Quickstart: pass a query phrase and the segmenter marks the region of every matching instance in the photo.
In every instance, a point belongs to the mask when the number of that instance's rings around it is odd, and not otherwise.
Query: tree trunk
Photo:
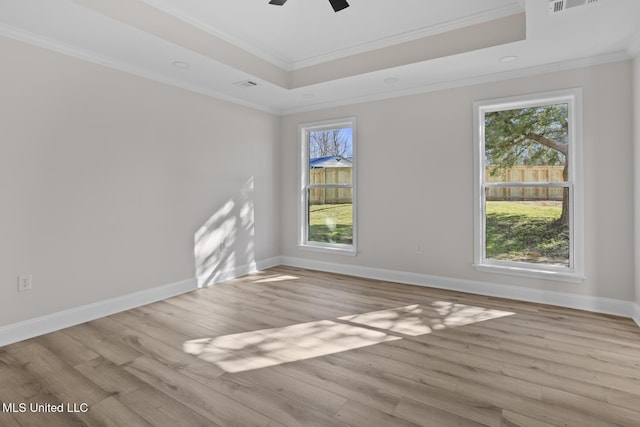
[[[556,221],[559,226],[569,226],[570,205],[569,204],[569,189],[564,187],[563,192],[562,210],[560,218]],[[565,165],[563,171],[563,177],[564,181],[568,181],[568,161],[565,161]]]

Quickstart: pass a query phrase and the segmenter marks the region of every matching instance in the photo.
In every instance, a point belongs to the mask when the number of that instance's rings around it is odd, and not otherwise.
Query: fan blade
[[[286,3],[287,0],[271,0],[269,3],[269,4],[281,6],[285,3]]]
[[[335,12],[337,12],[348,7],[349,7],[349,5],[346,0],[329,0],[329,1]]]

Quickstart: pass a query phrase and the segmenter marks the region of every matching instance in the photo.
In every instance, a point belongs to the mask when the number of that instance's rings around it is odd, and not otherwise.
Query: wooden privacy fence
[[[328,168],[316,168],[310,169],[310,178],[309,183],[313,185],[324,184],[352,184],[352,167],[330,167]],[[309,196],[309,203],[313,205],[322,204],[339,204],[352,202],[352,188],[311,188]]]
[[[494,167],[487,167],[485,171],[485,182],[502,182],[506,183],[515,182],[563,182],[563,172],[564,166],[515,166],[515,167],[503,169],[497,169]],[[545,200],[562,201],[563,197],[563,188],[519,187],[507,187],[495,188],[487,188],[486,200],[499,201],[519,200],[530,201]],[[491,175],[492,171],[496,171],[494,176]]]

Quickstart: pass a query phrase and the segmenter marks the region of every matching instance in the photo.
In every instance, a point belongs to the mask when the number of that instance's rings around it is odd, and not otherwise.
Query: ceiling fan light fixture
[[[350,6],[346,0],[329,0],[329,1],[335,12],[337,12],[346,8]],[[287,0],[271,0],[268,4],[281,6],[285,4]]]
[[[350,6],[346,0],[329,0],[329,1],[335,12],[337,12],[346,8]]]

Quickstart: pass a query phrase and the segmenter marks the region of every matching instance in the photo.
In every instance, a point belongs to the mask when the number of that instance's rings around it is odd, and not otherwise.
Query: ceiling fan
[[[348,7],[349,7],[349,5],[346,0],[329,0],[329,1],[335,12],[337,12]],[[272,0],[268,3],[274,5],[282,6],[288,0]]]

